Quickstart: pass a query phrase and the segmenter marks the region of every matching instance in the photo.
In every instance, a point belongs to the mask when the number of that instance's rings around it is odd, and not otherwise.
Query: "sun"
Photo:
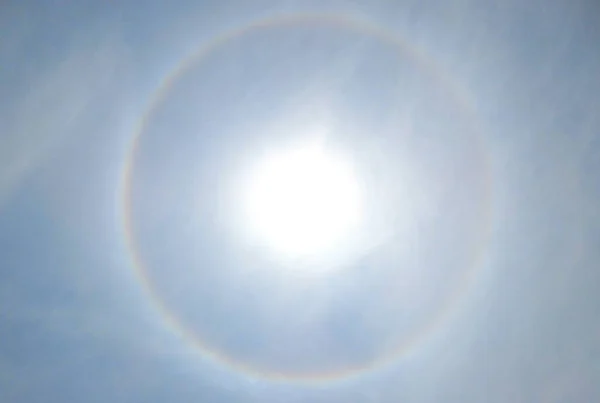
[[[250,231],[256,239],[270,250],[275,255],[289,259],[298,259],[315,257],[326,254],[337,248],[358,227],[361,217],[361,189],[354,170],[349,161],[340,154],[328,150],[321,144],[310,143],[301,146],[275,151],[264,156],[250,169],[244,188],[242,199],[244,218]]]

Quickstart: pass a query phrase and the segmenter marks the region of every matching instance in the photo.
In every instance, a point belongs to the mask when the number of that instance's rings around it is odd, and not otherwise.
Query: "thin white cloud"
[[[77,123],[93,100],[101,94],[115,74],[124,49],[112,39],[95,40],[77,41],[61,61],[49,66],[44,73],[31,80],[25,92],[6,110],[0,111],[5,127],[0,127],[2,134],[0,138],[0,205],[24,177],[39,165],[41,161],[66,142],[72,136],[77,134],[75,130]]]

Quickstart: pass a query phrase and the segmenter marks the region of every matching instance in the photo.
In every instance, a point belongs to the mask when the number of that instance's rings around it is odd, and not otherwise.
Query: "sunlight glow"
[[[243,194],[244,212],[252,232],[274,253],[292,259],[309,257],[325,253],[334,248],[359,225],[361,209],[360,186],[350,164],[338,155],[329,152],[317,144],[311,144],[306,146],[273,153],[259,162],[251,172]]]

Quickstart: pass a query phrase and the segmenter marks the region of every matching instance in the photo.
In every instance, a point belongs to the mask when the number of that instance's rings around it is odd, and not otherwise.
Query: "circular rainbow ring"
[[[121,217],[127,250],[137,280],[167,326],[181,337],[204,358],[238,374],[257,379],[294,384],[316,385],[338,381],[347,381],[394,363],[440,326],[460,300],[466,295],[482,264],[482,259],[489,242],[492,226],[492,196],[493,184],[489,151],[477,123],[468,98],[458,86],[426,56],[391,32],[372,23],[344,15],[324,14],[292,14],[262,19],[225,32],[202,46],[190,57],[182,61],[161,83],[136,127],[128,149],[120,186]],[[391,353],[363,365],[346,368],[334,372],[301,374],[267,371],[255,368],[249,363],[240,361],[206,344],[182,324],[176,316],[166,307],[147,274],[142,256],[138,252],[132,226],[131,186],[137,148],[148,120],[167,95],[172,85],[190,69],[199,63],[214,50],[237,38],[259,30],[298,27],[317,26],[348,30],[369,36],[393,46],[397,51],[407,55],[421,68],[431,75],[451,93],[466,115],[471,118],[474,129],[473,144],[477,149],[481,167],[479,174],[485,186],[482,193],[483,219],[480,226],[478,243],[474,248],[470,264],[465,268],[459,286],[454,289],[436,314],[422,327]]]

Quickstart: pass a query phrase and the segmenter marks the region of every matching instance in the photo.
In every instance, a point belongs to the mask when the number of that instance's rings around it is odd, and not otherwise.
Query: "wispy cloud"
[[[0,120],[5,122],[0,128],[2,132],[0,139],[0,204],[7,197],[23,177],[39,166],[40,162],[77,133],[75,129],[78,122],[94,99],[99,96],[116,73],[124,48],[112,39],[87,40],[75,40],[60,61],[48,66],[43,73],[29,81],[26,91],[4,110],[0,110]]]

